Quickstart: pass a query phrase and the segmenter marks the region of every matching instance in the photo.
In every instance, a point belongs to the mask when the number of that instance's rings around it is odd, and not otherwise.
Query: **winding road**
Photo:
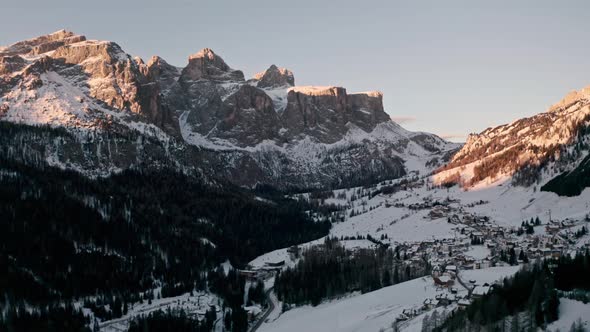
[[[253,325],[249,331],[249,332],[253,332],[257,331],[260,326],[265,322],[272,313],[276,311],[278,314],[280,310],[280,305],[278,300],[276,296],[273,291],[273,288],[271,288],[264,294],[266,294],[267,304],[268,302],[269,306],[267,310],[261,318]]]

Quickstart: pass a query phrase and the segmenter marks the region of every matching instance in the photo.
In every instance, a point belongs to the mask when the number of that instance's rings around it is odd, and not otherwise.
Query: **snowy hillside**
[[[407,177],[396,181],[382,183],[375,186],[359,187],[318,194],[304,194],[299,197],[333,208],[332,217],[335,221],[329,235],[339,238],[346,248],[377,248],[382,245],[398,248],[412,261],[416,257],[427,257],[434,266],[456,264],[462,281],[475,280],[477,285],[489,284],[516,271],[519,266],[510,266],[501,260],[501,251],[514,248],[532,260],[557,243],[561,254],[572,254],[578,250],[590,247],[590,236],[577,237],[575,233],[590,226],[590,190],[586,190],[578,197],[561,197],[553,193],[513,185],[508,182],[498,182],[491,186],[481,187],[467,191],[457,186],[449,188],[439,187],[428,178]],[[405,310],[423,307],[423,302],[446,290],[434,286],[432,277],[425,277],[384,288],[367,294],[351,294],[341,299],[330,300],[315,307],[297,307],[262,325],[262,331],[295,331],[303,326],[310,331],[368,331],[391,330],[391,324]],[[272,263],[285,261],[285,266],[294,267],[297,261],[286,247],[261,256],[249,263],[256,269]],[[421,313],[397,326],[403,331],[420,331],[423,315],[432,314],[432,310],[421,311]],[[538,218],[540,223],[532,228],[532,234],[518,235],[523,224]],[[563,317],[565,321],[552,326],[571,325],[572,319],[580,318],[580,310],[575,315]],[[457,283],[459,291],[456,295],[459,300],[468,298],[466,289]],[[320,239],[300,246],[302,250],[324,242]],[[458,302],[436,310],[453,310]],[[474,236],[481,237],[481,244],[473,244]],[[370,237],[379,242],[365,240]],[[564,300],[564,306],[570,303]]]
[[[573,170],[588,153],[588,127],[590,123],[590,101],[587,96],[589,87],[577,92],[573,92],[547,111],[529,118],[520,119],[509,124],[487,129],[481,133],[470,135],[465,145],[455,154],[450,162],[439,170],[434,178],[437,183],[458,183],[466,188],[477,187],[512,178],[514,183],[527,186],[545,182],[560,173]]]
[[[435,287],[432,283],[431,278],[419,278],[365,294],[328,302],[315,307],[307,306],[290,310],[280,315],[276,320],[263,324],[259,331],[269,332],[274,331],[288,332],[307,331],[343,332],[364,331],[391,331],[391,326],[397,316],[401,314],[404,310],[421,307],[426,299],[434,298],[443,291]],[[513,266],[503,268],[492,268],[472,273],[469,277],[476,280],[482,284],[486,282],[494,282],[512,274],[517,270]],[[421,316],[400,326],[403,331],[420,331]],[[462,289],[460,293],[465,294],[468,290]]]

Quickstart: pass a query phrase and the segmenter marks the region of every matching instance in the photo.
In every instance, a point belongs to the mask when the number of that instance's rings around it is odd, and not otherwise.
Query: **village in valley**
[[[520,266],[533,263],[538,260],[557,259],[563,255],[572,255],[578,251],[590,249],[590,215],[580,212],[576,218],[552,217],[550,212],[510,223],[498,223],[495,217],[484,212],[493,210],[488,199],[478,199],[467,202],[443,189],[431,188],[426,185],[406,184],[401,180],[402,185],[390,182],[371,187],[337,190],[328,194],[305,194],[300,197],[320,207],[312,216],[317,219],[328,218],[334,223],[330,236],[352,251],[367,248],[393,249],[396,266],[422,272],[422,276],[408,283],[418,283],[424,291],[412,294],[413,298],[404,305],[393,306],[385,311],[396,330],[413,329],[427,315],[436,315],[440,321],[455,310],[461,310],[502,282],[504,277],[514,274]],[[266,304],[254,303],[245,307],[251,331],[263,330],[292,308],[279,301],[273,291],[275,276],[286,268],[294,267],[309,247],[322,248],[325,238],[271,252],[254,259],[246,268],[236,271],[246,279],[246,288],[263,281],[266,300]],[[160,299],[156,291],[152,300],[130,308],[121,318],[101,323],[99,328],[106,331],[121,331],[126,329],[133,318],[157,310],[185,311],[203,321],[211,311],[216,313],[216,326],[221,326],[221,303],[219,298],[209,293],[192,293],[172,298]],[[233,267],[227,261],[221,268],[227,270]]]
[[[578,251],[590,249],[590,238],[587,234],[590,226],[590,217],[585,213],[578,214],[576,218],[552,217],[550,210],[543,214],[500,223],[495,220],[494,215],[480,212],[494,210],[487,199],[477,199],[466,202],[444,188],[432,188],[424,184],[383,184],[370,188],[357,188],[335,191],[327,195],[308,194],[305,198],[319,205],[333,207],[328,215],[333,218],[334,226],[331,232],[347,249],[385,246],[393,249],[399,262],[416,270],[429,271],[423,278],[434,290],[427,292],[428,296],[398,310],[392,310],[392,319],[401,329],[438,308],[446,314],[467,307],[473,300],[486,294],[497,284],[502,284],[503,278],[516,272],[521,265],[533,263],[538,260],[557,259],[563,255],[573,255]],[[276,251],[260,257],[253,261],[248,270],[240,271],[252,279],[272,280],[275,273],[287,267],[294,266],[306,248],[323,245],[321,239],[313,242]]]

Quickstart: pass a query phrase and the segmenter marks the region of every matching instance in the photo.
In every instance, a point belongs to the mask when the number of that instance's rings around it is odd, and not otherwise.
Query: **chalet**
[[[491,261],[488,259],[483,259],[483,260],[476,262],[476,268],[481,269],[485,269],[491,267]]]
[[[560,230],[560,226],[556,224],[549,224],[547,225],[546,225],[545,229],[547,233],[553,235],[559,232]]]
[[[449,222],[453,224],[459,224],[461,221],[458,215],[457,214],[453,214],[449,219]]]
[[[422,305],[423,310],[429,310],[434,308],[438,305],[438,301],[434,299],[432,299],[428,298],[430,299],[425,299],[423,302],[423,307]]]
[[[539,256],[545,258],[551,258],[552,254],[552,250],[549,248],[541,248],[537,251],[539,251]]]
[[[432,275],[433,277],[437,277],[441,275],[441,269],[440,265],[434,265],[432,269]]]
[[[568,242],[568,240],[561,235],[559,234],[557,234],[551,238],[551,243],[555,245],[560,244],[567,244]]]
[[[483,242],[484,238],[484,234],[481,232],[479,231],[475,231],[471,233],[471,238],[476,240],[481,241]]]
[[[488,222],[489,220],[489,218],[485,216],[480,216],[475,218],[475,221],[480,224],[484,224]]]
[[[440,293],[435,296],[435,300],[439,301],[438,302],[438,304],[446,306],[456,301],[456,297],[454,294],[444,293]]]
[[[463,223],[468,225],[473,223],[475,220],[473,216],[469,215],[464,215],[463,218]]]
[[[490,239],[486,239],[484,242],[484,245],[489,248],[491,247],[489,246],[494,247],[495,247],[495,243],[491,240]]]
[[[417,315],[421,314],[422,311],[419,309],[413,308],[409,308],[411,309],[403,309],[402,314],[403,315],[404,315],[407,317],[411,318]]]
[[[432,220],[433,220],[445,217],[448,213],[450,210],[448,207],[439,205],[437,206],[436,206],[428,213],[428,217]]]
[[[442,275],[437,277],[433,277],[434,284],[437,286],[442,287],[450,287],[454,285],[454,279],[450,276],[446,274],[444,274]]]
[[[477,286],[473,289],[472,294],[473,297],[475,298],[479,298],[487,294],[491,289],[491,287],[489,285],[485,284],[482,286]]]
[[[477,269],[479,268],[476,262],[475,264],[473,263],[466,263],[468,264],[464,264],[460,267],[464,270],[470,270]]]
[[[407,315],[403,313],[402,313],[396,317],[396,322],[405,321],[411,319],[409,318],[412,318]]]
[[[271,267],[283,267],[285,265],[285,261],[283,259],[282,261],[274,262],[266,262],[265,265]]]
[[[464,309],[468,307],[471,303],[472,302],[468,299],[462,299],[457,302],[459,310],[460,309]]]
[[[454,265],[447,265],[445,268],[445,270],[446,272],[455,273],[457,272],[457,267]]]

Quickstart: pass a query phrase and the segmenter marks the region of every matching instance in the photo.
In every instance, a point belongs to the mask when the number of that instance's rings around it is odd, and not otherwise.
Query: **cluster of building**
[[[489,218],[466,213],[460,216],[456,209],[447,204],[438,203],[433,205],[427,217],[435,219],[446,217],[450,223],[458,225],[455,238],[438,240],[428,240],[415,243],[404,243],[396,245],[408,264],[422,264],[426,260],[432,267],[432,281],[440,292],[433,298],[425,299],[422,306],[407,309],[396,319],[400,321],[407,320],[433,308],[455,304],[457,309],[465,308],[475,299],[488,293],[495,286],[487,284],[478,285],[475,280],[460,280],[459,270],[483,269],[495,266],[504,266],[508,264],[507,257],[513,256],[513,264],[524,263],[529,260],[544,259],[557,259],[571,250],[590,249],[590,240],[580,246],[575,230],[587,221],[565,220],[535,226],[533,234],[523,234],[518,231],[518,227],[512,228],[503,227],[490,222]],[[467,294],[458,291],[459,287],[467,290]],[[429,205],[421,203],[420,207]]]

